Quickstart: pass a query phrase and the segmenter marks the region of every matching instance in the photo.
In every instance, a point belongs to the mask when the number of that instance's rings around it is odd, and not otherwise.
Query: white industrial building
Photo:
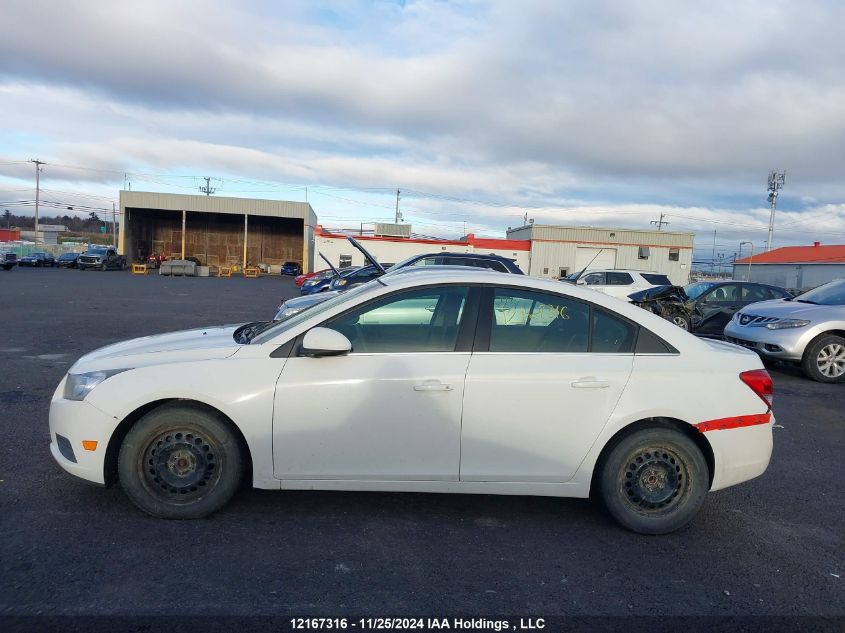
[[[376,234],[362,235],[350,234],[382,264],[393,264],[415,255],[448,252],[494,254],[515,260],[517,265],[524,271],[528,272],[530,243],[526,240],[483,238],[470,234],[461,240],[443,240],[427,238],[411,237],[410,225],[377,225]],[[363,255],[348,241],[346,233],[326,230],[318,224],[315,231],[315,251],[324,255],[335,267],[360,266],[365,264]],[[317,258],[314,265],[318,269],[323,267],[322,259]]]
[[[524,241],[530,243],[529,266],[522,269],[529,275],[550,278],[560,278],[588,267],[592,269],[628,269],[666,274],[675,285],[688,284],[692,263],[694,233],[684,232],[588,227],[579,227],[530,224],[507,231],[508,241]]]
[[[813,288],[835,279],[845,278],[845,245],[825,245],[815,242],[813,246],[796,246],[782,247],[734,261],[733,278],[737,280],[752,281],[786,288],[792,290],[803,290]]]

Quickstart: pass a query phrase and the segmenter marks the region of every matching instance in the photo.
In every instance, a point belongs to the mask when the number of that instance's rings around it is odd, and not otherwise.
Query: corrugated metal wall
[[[845,278],[845,264],[838,263],[826,264],[756,264],[752,262],[750,280],[754,282],[768,284],[793,290],[801,290],[813,288],[836,279]],[[749,264],[739,264],[733,267],[733,279],[748,281]]]

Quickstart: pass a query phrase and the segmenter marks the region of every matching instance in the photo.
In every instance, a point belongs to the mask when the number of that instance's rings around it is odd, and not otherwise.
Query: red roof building
[[[821,245],[818,241],[811,246],[796,246],[782,247],[741,259],[735,261],[735,264],[746,264],[750,262],[754,264],[782,264],[789,263],[796,264],[819,263],[845,263],[845,245]]]
[[[816,241],[812,246],[798,246],[782,247],[734,261],[733,275],[734,279],[765,283],[793,290],[806,290],[840,278],[845,278],[845,245],[824,245]]]

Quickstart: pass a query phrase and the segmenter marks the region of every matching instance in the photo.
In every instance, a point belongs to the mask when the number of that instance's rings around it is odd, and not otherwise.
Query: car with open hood
[[[543,495],[597,499],[627,529],[646,534],[668,533],[691,521],[709,492],[752,479],[766,471],[772,449],[772,383],[757,354],[730,344],[696,338],[653,314],[589,289],[521,275],[433,267],[379,278],[277,323],[202,328],[120,342],[87,354],[73,364],[52,395],[49,419],[52,456],[66,471],[100,485],[117,479],[134,505],[157,517],[180,519],[204,517],[224,506],[245,481],[264,489]]]
[[[725,329],[725,336],[728,341],[755,351],[764,359],[799,364],[807,377],[820,382],[845,382],[845,279],[836,280],[794,297],[754,304],[738,311]]]

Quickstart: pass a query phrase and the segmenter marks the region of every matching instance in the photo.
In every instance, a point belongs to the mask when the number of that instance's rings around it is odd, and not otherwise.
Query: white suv
[[[609,295],[626,300],[631,293],[657,286],[668,285],[673,285],[667,275],[650,272],[617,269],[615,270],[610,269],[606,270],[595,270],[586,272],[576,281],[576,285],[585,285]]]

